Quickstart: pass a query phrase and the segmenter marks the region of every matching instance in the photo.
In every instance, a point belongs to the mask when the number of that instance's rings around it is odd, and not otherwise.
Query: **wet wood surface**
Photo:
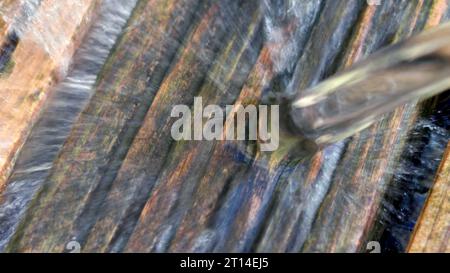
[[[233,105],[258,104],[269,91],[277,93],[288,88],[288,79],[295,77],[293,88],[298,90],[308,87],[363,58],[375,50],[445,21],[449,10],[449,2],[445,0],[397,1],[393,4],[368,6],[365,1],[311,1],[299,5],[297,16],[286,16],[277,27],[283,35],[273,39],[263,39],[267,22],[256,1],[140,0],[123,34],[98,77],[93,97],[79,117],[53,166],[50,174],[31,203],[5,251],[46,252],[63,252],[67,243],[76,237],[85,252],[161,252],[248,251],[271,252],[363,252],[377,221],[384,195],[388,191],[406,140],[421,110],[421,105],[413,104],[401,107],[368,129],[345,141],[328,147],[309,157],[301,157],[286,153],[263,154],[258,151],[255,143],[220,141],[174,141],[170,135],[172,106],[179,104],[193,105],[194,96],[202,96],[204,104]],[[289,60],[298,60],[289,64],[279,52],[288,52]]]
[[[93,18],[99,1],[94,0],[70,1],[60,1],[56,4],[50,0],[44,0],[35,5],[27,5],[25,1],[6,1],[1,3],[0,34],[0,93],[0,190],[4,187],[5,182],[11,171],[19,151],[28,135],[52,87],[63,76],[72,55],[90,24]]]
[[[436,175],[436,180],[431,191],[421,216],[418,221],[414,234],[411,239],[410,243],[408,247],[408,252],[415,252],[420,253],[427,252],[432,253],[441,252],[450,253],[450,166],[450,142],[443,157],[441,165]]]

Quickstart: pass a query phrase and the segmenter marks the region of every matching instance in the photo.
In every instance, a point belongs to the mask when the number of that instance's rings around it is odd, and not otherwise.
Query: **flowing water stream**
[[[185,5],[200,6],[188,21],[192,26],[176,26],[159,29],[170,46],[156,42],[154,48],[139,53],[152,66],[143,68],[147,63],[129,65],[157,72],[143,80],[136,78],[131,85],[121,87],[126,93],[132,88],[147,90],[137,97],[115,96],[117,108],[131,106],[135,114],[130,118],[124,114],[111,121],[107,113],[93,118],[93,122],[103,119],[117,127],[123,119],[127,122],[110,154],[111,160],[92,156],[92,176],[97,182],[87,186],[88,196],[75,201],[85,202],[75,212],[74,221],[51,242],[59,247],[72,237],[89,246],[89,250],[114,251],[146,250],[157,251],[289,251],[314,250],[307,242],[315,238],[320,241],[331,228],[321,226],[319,212],[330,192],[335,193],[341,181],[352,181],[354,172],[346,171],[345,164],[356,165],[359,158],[349,155],[348,148],[353,140],[348,137],[380,120],[380,116],[409,101],[434,95],[450,86],[447,76],[450,72],[448,38],[440,34],[441,47],[413,48],[421,39],[416,39],[408,48],[416,51],[398,50],[386,51],[345,73],[318,84],[323,79],[346,66],[344,56],[362,57],[393,41],[395,36],[406,36],[400,18],[409,17],[416,7],[407,1],[400,1],[397,7],[383,6],[377,11],[374,22],[378,27],[358,50],[359,54],[348,54],[349,41],[361,39],[355,28],[367,10],[363,0],[346,6],[338,1],[288,1],[264,0],[255,5],[253,17],[244,13],[252,8],[226,1],[216,5],[187,0]],[[36,198],[52,209],[51,198],[46,198],[46,186],[54,185],[55,162],[59,160],[69,135],[74,133],[74,123],[81,129],[80,114],[92,100],[94,92],[109,93],[97,84],[109,60],[122,53],[115,48],[123,33],[132,33],[135,26],[142,28],[152,24],[164,23],[166,19],[133,18],[133,12],[143,7],[144,0],[103,0],[97,17],[74,56],[64,79],[56,85],[22,149],[6,187],[0,197],[0,251],[4,251],[13,238],[21,235],[24,219],[40,218],[28,210]],[[163,133],[167,126],[158,120],[145,124],[162,111],[153,111],[152,90],[168,88],[179,81],[186,97],[193,94],[202,86],[208,99],[214,102],[235,102],[236,97],[232,89],[245,90],[242,100],[259,98],[281,102],[288,98],[290,104],[282,105],[291,117],[280,121],[295,127],[293,131],[323,146],[317,154],[308,154],[303,160],[287,157],[284,161],[272,155],[267,159],[255,152],[250,145],[213,143],[205,145],[161,142],[161,152],[155,148],[146,154],[129,127],[153,129],[154,124],[159,124]],[[394,235],[397,245],[390,248],[402,251],[412,230],[409,225],[407,235],[395,235],[401,225],[394,217],[401,217],[411,225],[416,219],[449,136],[449,119],[436,121],[436,117],[446,116],[446,94],[436,113],[420,116],[413,126],[400,124],[399,130],[388,128],[375,132],[366,130],[358,136],[360,141],[367,139],[377,144],[371,151],[374,155],[383,154],[385,133],[408,138],[407,144],[393,147],[392,154],[408,154],[398,164],[398,169],[385,168],[379,182],[392,178],[401,185],[393,185],[391,200],[380,205],[385,211],[381,219],[384,238]],[[344,203],[363,212],[366,208],[351,194],[345,193],[336,208]],[[14,19],[18,34],[40,1],[30,1],[30,12]],[[404,186],[404,175],[410,168],[417,174],[411,180],[425,193],[417,194],[417,188]],[[426,133],[427,139],[418,144],[414,138],[405,134],[405,130]],[[157,92],[155,101],[163,105],[179,98],[178,94],[159,97]],[[173,76],[175,70],[187,78],[203,71],[194,84]],[[427,162],[411,163],[411,157],[427,155]],[[145,155],[160,157],[163,152],[171,156],[154,162]],[[38,226],[37,230],[52,237],[51,228]],[[383,194],[385,184],[381,182],[373,188]],[[189,10],[184,7],[178,12],[189,19]],[[108,136],[103,136],[101,144],[108,148]],[[110,162],[97,171],[97,162]],[[368,158],[375,164],[387,158]],[[78,194],[64,188],[69,198]],[[183,70],[193,59],[192,71]],[[418,186],[424,176],[428,184]],[[66,165],[78,164],[63,158]],[[197,49],[193,56],[187,54],[192,48]],[[349,161],[341,163],[340,159],[349,157]],[[408,204],[407,197],[417,200]],[[131,52],[135,45],[130,43],[128,47]],[[320,43],[314,43],[315,39],[325,39]],[[359,245],[347,248],[356,251]],[[179,234],[186,230],[186,238]],[[415,22],[421,28],[420,18]],[[217,160],[222,166],[213,165]]]
[[[4,247],[13,233],[29,202],[39,189],[51,170],[52,164],[71,129],[74,122],[91,97],[96,79],[117,39],[121,33],[137,1],[105,0],[99,10],[99,17],[92,26],[79,49],[74,56],[71,67],[63,81],[56,86],[54,91],[27,141],[11,176],[7,187],[0,202],[0,251]]]

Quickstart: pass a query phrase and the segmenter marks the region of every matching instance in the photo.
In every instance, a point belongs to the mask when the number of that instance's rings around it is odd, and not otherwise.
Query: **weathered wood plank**
[[[368,234],[377,220],[376,217],[385,192],[389,190],[388,183],[392,177],[401,151],[403,150],[408,131],[416,119],[420,106],[412,105],[401,107],[382,121],[352,138],[349,143],[332,179],[330,189],[319,210],[308,239],[302,249],[304,251],[349,252],[364,251]],[[436,23],[436,17],[441,18],[446,10],[447,5],[442,6],[442,1],[428,2],[424,0],[409,4],[409,8],[405,7],[404,19],[411,21],[401,22],[399,28],[400,32],[395,35],[399,39],[421,29],[424,25],[429,26]],[[422,12],[431,9],[429,20]],[[440,7],[436,11],[436,6]]]
[[[170,113],[173,105],[182,104],[192,105],[194,94],[205,95],[204,100],[223,104],[234,100],[233,90],[238,91],[250,68],[256,55],[253,47],[249,47],[261,20],[258,11],[254,9],[254,2],[249,1],[238,10],[237,3],[225,1],[219,5],[214,5],[192,35],[174,67],[163,83],[127,155],[102,209],[102,214],[89,237],[87,249],[92,245],[98,247],[104,236],[109,236],[107,244],[103,246],[117,251],[123,248],[151,191],[161,192],[160,196],[155,195],[158,213],[152,220],[154,227],[148,226],[147,236],[140,238],[143,243],[142,248],[158,250],[158,246],[149,241],[157,242],[150,235],[160,233],[160,226],[167,213],[174,204],[165,198],[168,191],[175,193],[186,181],[197,178],[195,167],[191,165],[193,158],[208,158],[199,153],[193,154],[182,153],[182,144],[174,146],[170,133],[171,122]],[[181,162],[170,157],[170,152],[174,149],[185,156]],[[162,166],[169,166],[170,172],[161,175]],[[187,164],[192,167],[188,177],[182,174],[188,168]],[[215,31],[204,33],[208,27]],[[162,203],[157,202],[161,198]]]
[[[185,1],[141,0],[138,5],[121,40],[111,55],[98,80],[94,97],[80,117],[54,165],[50,176],[30,207],[7,251],[40,251],[61,252],[73,237],[82,244],[82,251],[172,251],[258,251],[263,252],[308,251],[353,252],[362,250],[376,219],[409,131],[420,110],[415,104],[401,107],[370,128],[346,141],[327,148],[314,155],[283,151],[271,154],[259,153],[255,142],[222,141],[206,142],[174,142],[170,135],[170,109],[177,104],[192,104],[194,95],[201,95],[205,104],[258,104],[270,93],[293,92],[310,86],[383,46],[402,39],[424,28],[439,23],[448,9],[448,0],[424,1],[399,1],[378,6],[367,6],[364,1],[320,1],[298,2],[295,15],[287,12],[281,20],[271,8],[281,9],[285,7],[270,4],[264,9],[255,1]],[[293,142],[289,148],[308,148],[305,143]]]
[[[126,249],[128,251],[145,251],[149,250],[166,251],[207,251],[211,246],[208,241],[205,246],[200,246],[195,242],[209,240],[210,235],[214,233],[209,231],[208,226],[214,216],[215,209],[221,206],[221,194],[226,194],[227,183],[236,175],[238,176],[249,167],[250,158],[240,163],[235,152],[242,153],[233,145],[241,145],[236,142],[232,144],[224,142],[206,144],[200,143],[196,144],[180,143],[171,152],[171,159],[161,172],[158,183],[144,208],[134,233]],[[257,104],[262,92],[275,77],[275,52],[286,46],[286,40],[282,39],[265,45],[259,53],[259,57],[234,105]],[[288,28],[300,23],[291,18],[284,27]],[[314,15],[308,15],[304,25],[310,25],[314,20]],[[170,209],[162,208],[168,204]],[[306,37],[297,37],[300,41]],[[306,8],[305,13],[312,11]],[[161,221],[152,222],[156,218]],[[242,155],[247,158],[250,155]]]
[[[33,14],[26,14],[29,18],[22,16],[21,6],[17,3],[11,3],[19,6],[11,7],[8,2],[2,7],[11,8],[6,11],[16,13],[15,17],[9,19],[8,27],[3,26],[3,32],[7,34],[0,41],[2,41],[0,72],[0,87],[1,91],[0,100],[0,189],[4,188],[4,184],[12,169],[17,155],[39,113],[41,107],[48,96],[52,86],[60,79],[64,72],[76,47],[88,28],[99,2],[95,0],[69,1],[60,1],[56,2],[48,0],[40,1]],[[20,27],[16,19],[21,22]]]
[[[99,185],[107,186],[109,175],[114,176],[116,163],[122,161],[122,148],[126,151],[137,130],[146,111],[162,81],[181,42],[201,2],[189,0],[185,1],[140,1],[125,33],[104,68],[97,84],[97,90],[90,103],[81,115],[66,143],[45,186],[25,221],[27,228],[18,233],[22,239],[19,244],[10,246],[27,251],[62,251],[66,242],[72,238],[76,220],[81,214],[86,203]],[[27,225],[29,221],[48,222],[34,227]],[[64,220],[56,222],[52,219],[62,212]],[[48,234],[48,237],[34,236],[30,234]]]
[[[421,253],[426,252],[431,252],[450,253],[450,142],[449,144],[438,171],[436,177],[434,184],[427,201],[422,214],[419,219],[415,230],[407,250],[409,252],[417,252]]]

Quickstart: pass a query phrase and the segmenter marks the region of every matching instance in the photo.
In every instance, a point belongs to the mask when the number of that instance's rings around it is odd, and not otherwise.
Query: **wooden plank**
[[[108,186],[109,175],[114,176],[116,164],[123,161],[122,148],[126,152],[151,102],[174,58],[183,38],[189,30],[190,23],[195,20],[194,12],[203,9],[205,4],[195,0],[177,1],[148,1],[144,0],[139,2],[125,32],[101,73],[93,98],[81,115],[59,156],[50,176],[24,222],[24,229],[19,231],[15,239],[18,243],[11,244],[10,248],[25,251],[63,251],[65,245],[75,234],[71,233],[77,229],[75,220],[80,216],[86,203],[95,192],[97,185]],[[58,215],[64,210],[63,220],[55,222],[53,216]],[[33,227],[27,224],[34,221],[42,223]]]
[[[366,242],[371,229],[377,221],[378,211],[383,200],[384,193],[389,190],[388,184],[395,170],[398,157],[403,149],[408,130],[415,121],[420,108],[415,105],[407,105],[400,108],[377,124],[352,138],[347,147],[331,181],[330,187],[311,228],[311,232],[301,250],[308,252],[347,252],[364,251]],[[399,31],[396,36],[400,38],[419,30],[424,26],[420,21],[425,20],[425,27],[429,27],[437,21],[436,17],[441,18],[446,10],[447,1],[437,1],[431,2],[418,1],[408,9],[410,13],[403,13],[410,21],[405,21],[398,27]],[[429,9],[428,18],[420,12]]]
[[[178,187],[198,176],[185,177],[182,170],[187,170],[194,158],[208,160],[204,153],[183,154],[183,144],[174,146],[173,141],[170,135],[171,122],[170,111],[173,105],[182,104],[191,105],[195,94],[203,95],[204,100],[221,104],[234,101],[234,93],[238,92],[248,72],[254,61],[255,56],[254,47],[248,47],[260,25],[261,19],[257,10],[252,9],[254,2],[250,1],[241,7],[241,11],[237,11],[237,5],[231,2],[223,1],[223,6],[213,6],[190,40],[200,40],[212,45],[205,48],[211,52],[201,52],[205,49],[192,48],[190,42],[183,51],[174,67],[163,83],[154,102],[150,108],[145,120],[130,149],[108,195],[101,214],[89,237],[87,245],[87,251],[106,243],[103,248],[107,247],[116,251],[121,249],[128,238],[133,227],[153,187],[163,187],[159,192],[166,192],[162,194],[164,204],[158,208],[160,214],[154,217],[155,231],[150,225],[146,231],[148,237],[141,237],[145,248],[157,250],[158,246],[147,240],[151,234],[158,233],[158,224],[163,223],[155,220],[164,218],[172,203],[164,197],[167,190],[176,193]],[[173,148],[185,156],[182,162],[170,158]],[[207,37],[202,30],[209,27],[218,31]],[[168,165],[171,170],[159,178],[161,169]],[[191,61],[191,55],[195,52],[202,58]],[[209,41],[213,37],[224,44],[220,47],[213,41]],[[195,83],[206,76],[201,87]],[[189,173],[189,175],[196,173],[193,165]],[[225,31],[234,35],[225,37]],[[214,57],[215,52],[221,52],[218,57]],[[194,146],[206,146],[197,142]],[[107,236],[107,241],[98,240]],[[246,14],[246,17],[241,17],[237,14]],[[185,165],[184,169],[178,163]]]
[[[16,157],[39,113],[41,107],[48,96],[52,86],[60,79],[64,72],[76,47],[88,28],[99,2],[95,0],[69,1],[58,1],[55,5],[54,1],[43,0],[24,26],[22,25],[16,29],[14,18],[9,19],[13,23],[6,28],[8,32],[3,40],[2,61],[0,76],[0,89],[2,90],[0,98],[0,190],[3,186],[13,167]],[[20,7],[15,7],[17,17],[26,20],[21,16]]]
[[[432,252],[450,253],[450,143],[449,143],[436,176],[436,179],[433,186],[421,216],[420,216],[413,235],[408,246],[407,251],[412,253],[417,252],[417,253]]]
[[[447,9],[448,1],[401,1],[380,6],[366,6],[363,2],[329,1],[299,2],[298,14],[287,13],[279,25],[270,25],[264,16],[275,16],[252,1],[224,1],[216,2],[141,0],[138,5],[121,40],[111,55],[98,80],[94,97],[80,117],[52,169],[52,173],[30,207],[7,251],[37,251],[62,252],[66,243],[74,238],[81,243],[83,251],[138,251],[197,251],[354,252],[363,249],[376,218],[410,128],[414,123],[420,108],[415,105],[401,107],[378,123],[347,141],[329,147],[312,156],[303,142],[292,142],[281,152],[269,154],[259,153],[255,142],[174,142],[170,136],[170,109],[177,104],[191,104],[195,95],[202,95],[205,104],[259,104],[269,92],[297,91],[312,85],[379,48],[439,22]],[[285,58],[298,60],[295,66]],[[295,80],[291,85],[286,84],[293,76]]]
[[[8,33],[8,31],[12,24],[11,15],[17,14],[17,13],[20,9],[20,4],[22,4],[18,1],[12,0],[6,0],[1,2],[0,5],[0,44],[3,45],[5,41],[5,39]]]

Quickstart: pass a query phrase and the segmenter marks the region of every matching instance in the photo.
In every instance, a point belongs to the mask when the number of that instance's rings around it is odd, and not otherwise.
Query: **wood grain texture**
[[[415,231],[408,247],[408,252],[417,253],[429,252],[433,253],[450,253],[450,142],[443,157],[440,168],[437,173],[435,182],[428,198],[422,214],[418,221]]]
[[[396,163],[404,145],[404,141],[412,125],[416,119],[420,106],[410,105],[400,108],[363,132],[351,138],[335,171],[328,193],[323,202],[313,225],[311,234],[303,247],[303,251],[349,252],[364,251],[367,237],[376,220],[376,216],[382,202],[384,193],[389,190],[388,183],[395,172]],[[440,9],[438,15],[434,13],[435,5],[440,5],[442,1],[434,3],[427,7],[432,10],[429,14],[431,19],[424,18],[421,12],[429,2],[419,1],[412,5],[395,7],[403,10],[398,12],[403,13],[404,19],[397,22],[397,29],[393,36],[394,41],[426,26],[428,27],[436,21],[435,16],[442,17],[444,9]]]
[[[409,133],[420,111],[420,105],[413,104],[401,107],[368,129],[341,143],[337,143],[309,156],[299,152],[307,144],[299,142],[290,143],[289,149],[270,154],[258,152],[256,142],[228,141],[173,141],[169,134],[173,120],[169,118],[171,107],[180,103],[192,106],[194,96],[202,96],[204,104],[237,105],[257,104],[265,101],[268,94],[299,90],[311,86],[384,46],[401,40],[425,28],[438,24],[449,10],[447,0],[398,1],[378,6],[367,6],[364,1],[308,1],[298,6],[298,14],[285,16],[275,28],[280,35],[271,37],[266,16],[277,16],[276,12],[267,14],[256,1],[140,0],[124,33],[97,79],[96,90],[89,104],[78,119],[52,168],[51,173],[30,206],[6,251],[42,252],[62,252],[67,242],[76,237],[85,252],[206,252],[247,251],[270,252],[362,252],[378,216],[384,193],[390,189],[390,182]],[[279,52],[290,52],[287,58]],[[231,126],[229,117],[224,126]]]
[[[121,145],[125,145],[136,130],[135,122],[139,125],[140,113],[149,104],[166,72],[183,36],[197,7],[197,1],[140,1],[136,12],[132,15],[136,24],[127,30],[106,65],[97,85],[97,90],[88,106],[83,112],[64,146],[52,172],[38,198],[39,203],[31,205],[35,208],[30,218],[42,223],[34,226],[28,226],[19,233],[30,242],[32,247],[23,241],[23,245],[34,251],[63,251],[65,243],[60,242],[72,238],[70,233],[74,227],[74,221],[81,212],[86,201],[102,180],[102,176],[106,171],[113,172],[114,157],[121,157]],[[54,222],[51,217],[61,215],[65,220]],[[33,235],[46,233],[52,235],[47,238]],[[155,35],[145,35],[152,32]],[[73,163],[67,165],[67,160]],[[81,197],[84,201],[78,202]]]
[[[12,169],[18,153],[36,120],[42,106],[49,94],[53,85],[63,76],[72,55],[89,26],[99,2],[95,0],[69,1],[60,1],[56,4],[52,1],[44,0],[33,10],[22,10],[24,4],[7,2],[1,6],[12,17],[8,19],[9,24],[5,27],[6,22],[0,23],[0,27],[5,35],[0,36],[1,56],[0,87],[2,91],[0,97],[0,189],[4,188],[4,184]]]
[[[5,40],[5,39],[12,24],[11,15],[17,14],[17,13],[20,9],[22,3],[18,1],[10,0],[5,0],[0,3],[0,44],[4,44]]]

